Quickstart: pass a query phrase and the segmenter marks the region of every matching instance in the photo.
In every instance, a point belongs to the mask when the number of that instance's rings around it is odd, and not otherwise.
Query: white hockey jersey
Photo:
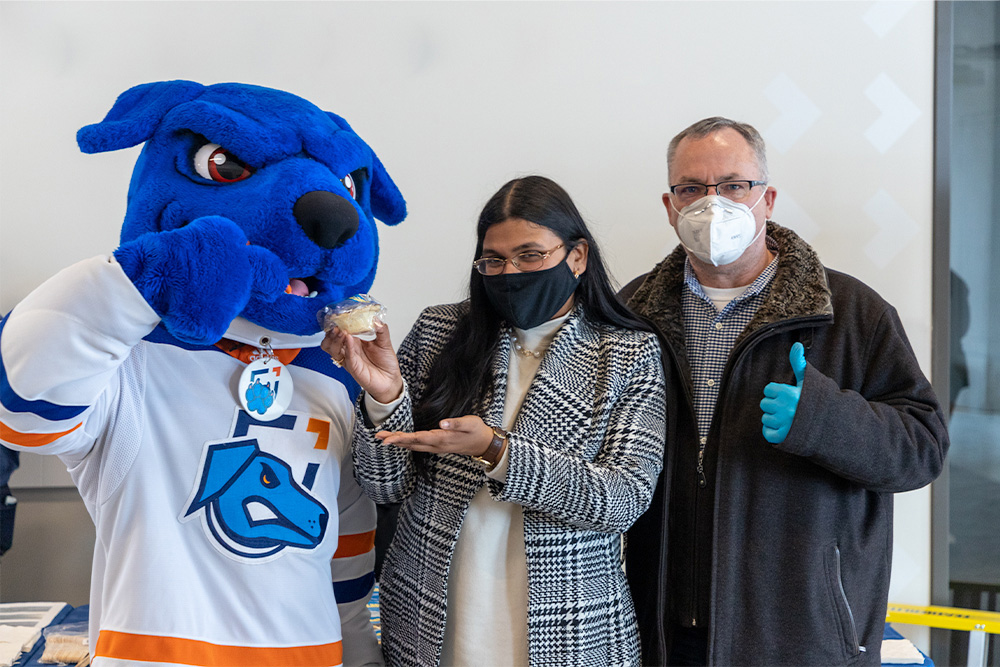
[[[354,481],[349,448],[354,415],[348,389],[335,375],[341,372],[317,346],[323,336],[299,337],[269,332],[238,318],[221,346],[187,345],[170,336],[111,256],[76,263],[42,285],[12,311],[0,328],[0,442],[13,449],[58,455],[65,462],[97,527],[89,612],[93,666],[158,665],[332,667],[341,664],[380,664],[382,659],[366,605],[373,589],[375,507]],[[285,414],[271,421],[256,420],[237,401],[237,381],[246,365],[240,353],[266,342],[275,350],[295,388]]]

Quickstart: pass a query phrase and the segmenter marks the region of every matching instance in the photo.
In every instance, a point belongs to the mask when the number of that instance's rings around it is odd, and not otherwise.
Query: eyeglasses
[[[473,267],[483,275],[498,275],[503,273],[506,264],[509,260],[519,271],[528,272],[538,270],[549,256],[558,249],[562,248],[566,244],[561,244],[547,251],[530,250],[522,252],[509,259],[494,257],[481,258],[473,262]]]
[[[670,186],[670,192],[684,203],[690,203],[707,195],[709,188],[716,187],[716,192],[721,196],[735,202],[741,202],[748,197],[752,188],[759,185],[766,185],[767,181],[743,180],[733,180],[712,184],[686,183]]]

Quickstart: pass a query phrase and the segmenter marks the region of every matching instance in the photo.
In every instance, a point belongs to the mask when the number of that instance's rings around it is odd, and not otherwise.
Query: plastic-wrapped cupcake
[[[374,340],[376,327],[380,323],[384,323],[385,307],[380,303],[367,294],[359,294],[339,302],[330,304],[321,309],[317,314],[319,322],[324,331],[329,331],[336,326],[345,332],[363,340]]]

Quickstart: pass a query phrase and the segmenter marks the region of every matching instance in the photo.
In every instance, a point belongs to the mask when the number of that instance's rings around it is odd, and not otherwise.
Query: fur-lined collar
[[[753,332],[771,324],[795,318],[833,315],[831,296],[825,269],[814,250],[793,231],[768,221],[766,234],[777,242],[779,255],[777,268],[768,296],[744,331],[735,342],[734,347]],[[628,302],[632,309],[656,323],[677,355],[682,367],[687,368],[681,299],[686,251],[679,245],[649,273]]]

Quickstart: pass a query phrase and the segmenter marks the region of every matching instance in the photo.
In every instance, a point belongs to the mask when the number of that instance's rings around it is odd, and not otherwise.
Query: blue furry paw
[[[272,253],[258,246],[250,246],[244,233],[235,223],[221,216],[210,216],[196,219],[186,226],[172,231],[148,233],[121,245],[113,254],[136,288],[159,316],[170,334],[183,341],[196,344],[211,344],[220,340],[232,321],[241,313],[252,296],[270,301],[281,295],[288,284],[288,277],[283,263]]]

